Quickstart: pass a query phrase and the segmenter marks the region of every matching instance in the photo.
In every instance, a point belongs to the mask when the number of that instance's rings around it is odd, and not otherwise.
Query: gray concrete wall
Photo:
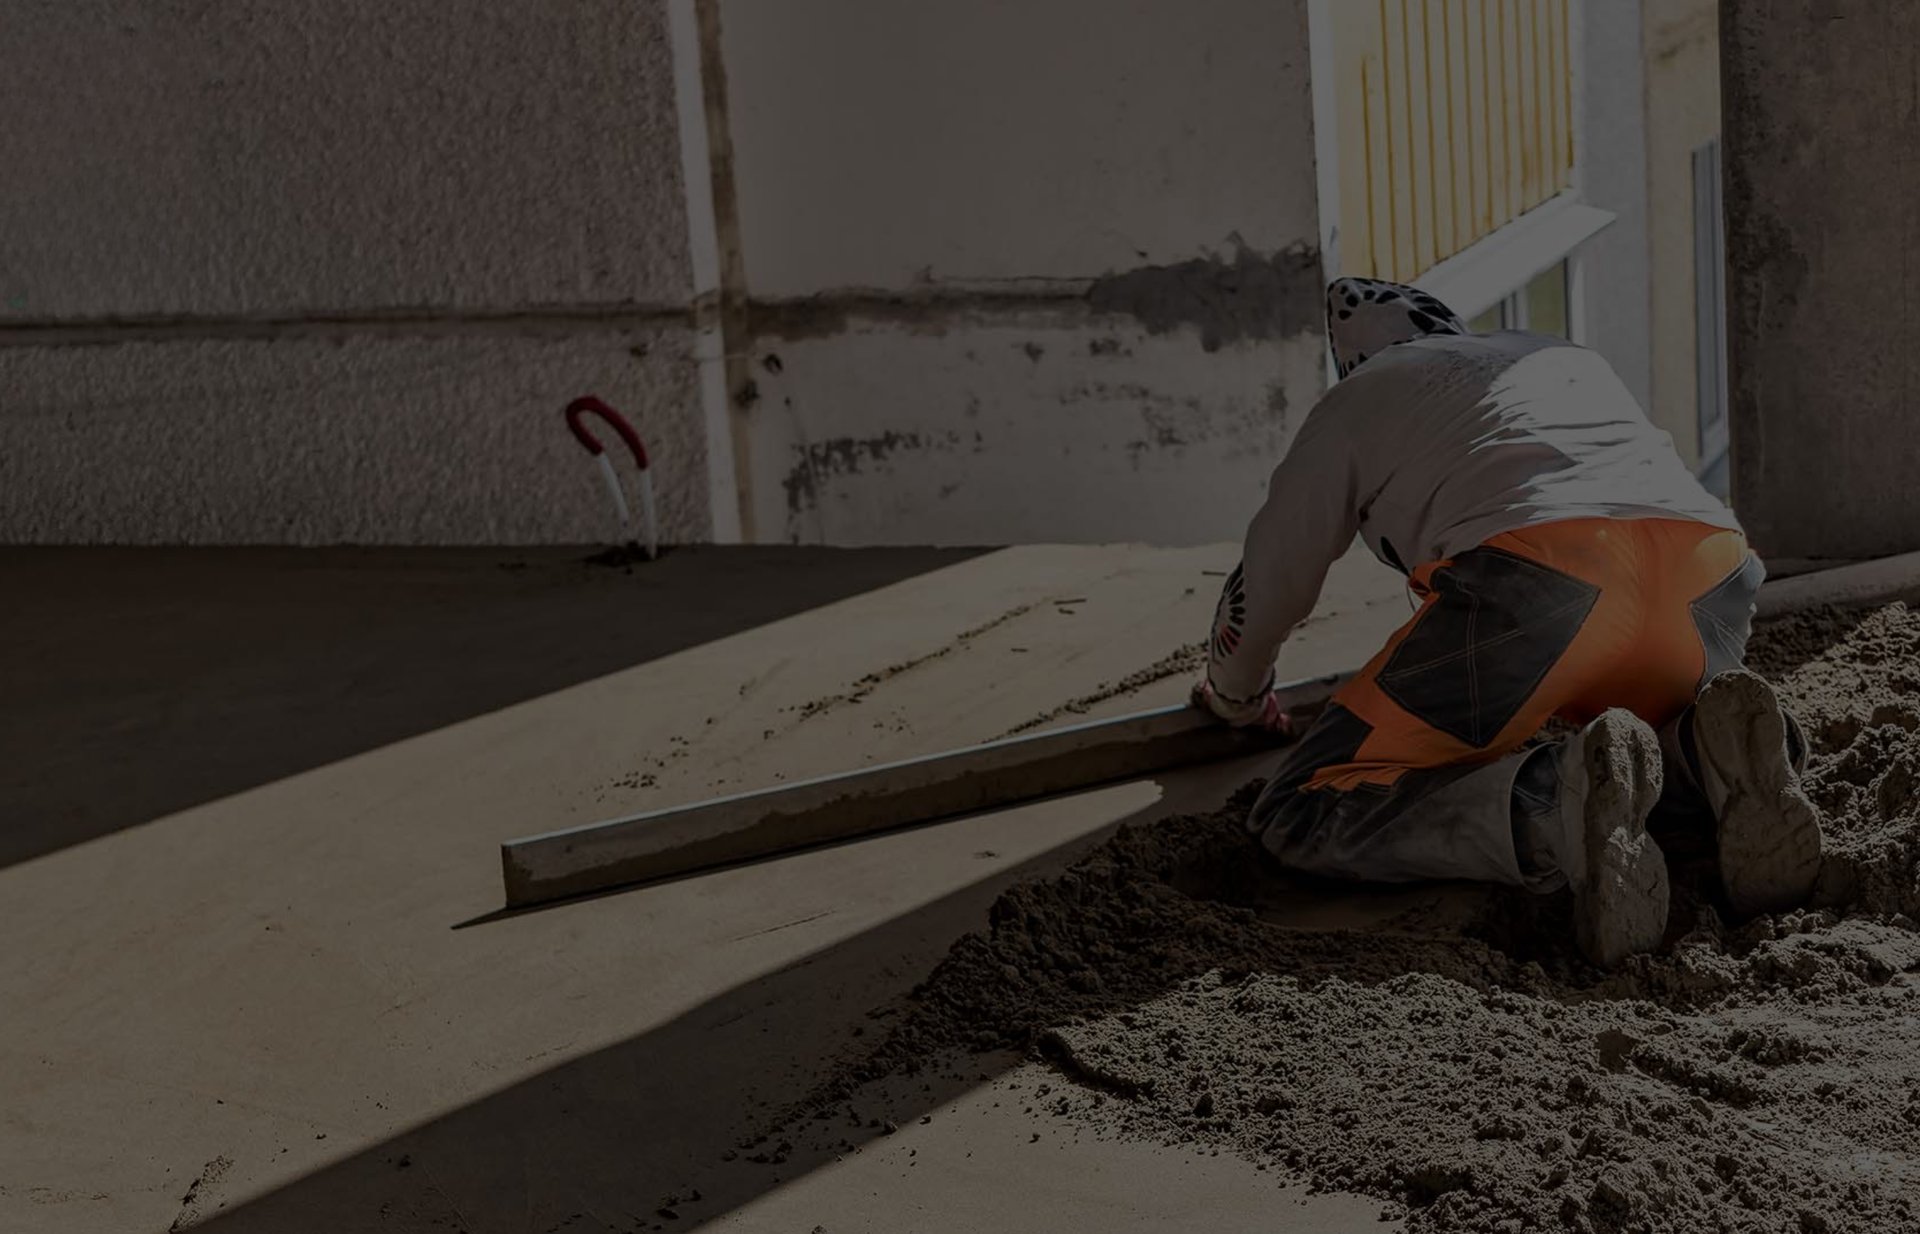
[[[687,352],[691,274],[665,0],[560,0],[526,5],[473,0],[234,0],[220,4],[29,0],[8,5],[0,45],[0,477],[0,541],[131,542],[589,540],[606,536],[609,517],[584,458],[563,434],[559,407],[590,390],[637,414],[660,464],[672,539],[702,539],[708,527],[704,430]]]
[[[1727,216],[1733,496],[1743,521],[1764,553],[1789,558],[1858,558],[1920,549],[1920,432],[1915,431],[1912,393],[1920,384],[1920,355],[1908,304],[1906,266],[1920,228],[1920,176],[1911,154],[1920,144],[1920,113],[1913,84],[1920,79],[1920,8],[1890,0],[1853,5],[1843,21],[1820,6],[1756,5],[1724,0],[1721,8],[1725,201]]]
[[[881,0],[721,0],[729,121],[738,177],[737,230],[750,309],[743,340],[750,383],[738,408],[754,532],[762,539],[855,543],[1131,540],[1172,543],[1238,538],[1259,501],[1267,475],[1323,384],[1317,213],[1305,0],[995,0],[933,5]]]

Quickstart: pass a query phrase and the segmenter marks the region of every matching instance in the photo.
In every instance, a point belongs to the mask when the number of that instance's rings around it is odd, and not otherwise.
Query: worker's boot
[[[1647,818],[1661,794],[1662,768],[1658,738],[1645,722],[1626,710],[1614,709],[1595,719],[1557,751],[1558,793],[1557,812],[1558,832],[1552,853],[1574,896],[1576,940],[1583,954],[1596,965],[1611,969],[1630,956],[1654,951],[1665,935],[1669,906],[1669,886],[1666,859],[1646,830]]]
[[[1717,825],[1717,844],[1723,885],[1732,908],[1742,916],[1774,912],[1806,904],[1821,870],[1822,855],[1821,817],[1799,781],[1806,745],[1785,714],[1770,684],[1749,670],[1739,669],[1716,674],[1697,699],[1691,723],[1693,767]]]

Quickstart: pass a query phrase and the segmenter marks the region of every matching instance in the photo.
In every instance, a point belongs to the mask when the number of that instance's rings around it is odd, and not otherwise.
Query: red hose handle
[[[645,471],[649,466],[648,455],[638,435],[624,416],[597,397],[583,396],[572,401],[565,410],[567,425],[574,436],[590,454],[597,456],[604,452],[604,447],[583,422],[583,416],[589,413],[596,415],[611,427],[624,441],[633,455],[639,468]]]

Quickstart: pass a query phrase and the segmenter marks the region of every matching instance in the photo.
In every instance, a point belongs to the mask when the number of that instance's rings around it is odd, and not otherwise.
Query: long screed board
[[[1189,706],[1174,706],[997,741],[963,749],[513,840],[501,846],[506,905],[517,908],[764,857],[889,829],[957,816],[1195,764],[1239,756],[1283,744],[1275,735],[1230,729]],[[1277,690],[1296,723],[1307,723],[1349,676],[1339,674],[1287,683]]]

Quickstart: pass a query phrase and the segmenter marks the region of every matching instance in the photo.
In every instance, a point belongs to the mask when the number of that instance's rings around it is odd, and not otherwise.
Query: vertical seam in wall
[[[1340,223],[1341,215],[1338,100],[1335,75],[1336,53],[1330,5],[1335,0],[1309,0],[1307,8],[1310,86],[1314,140],[1322,285],[1342,273],[1340,257]],[[1325,384],[1330,387],[1337,377],[1330,347],[1322,346]]]
[[[1567,88],[1568,93],[1570,154],[1568,174],[1570,190],[1578,201],[1586,202],[1584,159],[1587,148],[1585,118],[1588,104],[1587,87],[1585,22],[1587,15],[1584,0],[1567,0],[1566,21]],[[1582,346],[1592,346],[1588,300],[1589,288],[1586,258],[1576,252],[1576,260],[1569,265],[1569,332],[1574,342]]]
[[[752,543],[757,537],[747,395],[752,385],[749,366],[751,345],[747,283],[739,217],[736,169],[732,143],[719,0],[692,0],[717,266],[715,297],[725,416],[733,461],[740,538]]]
[[[1560,55],[1563,66],[1561,89],[1563,93],[1566,122],[1565,133],[1568,145],[1563,172],[1567,179],[1567,187],[1578,188],[1575,172],[1578,158],[1577,131],[1574,110],[1575,97],[1574,84],[1576,68],[1573,53],[1572,25],[1577,9],[1575,0],[1561,0]]]
[[[1531,92],[1534,113],[1532,127],[1533,156],[1537,167],[1535,193],[1543,202],[1553,194],[1548,178],[1552,174],[1551,139],[1551,106],[1548,93],[1550,87],[1546,33],[1545,0],[1534,0],[1531,12],[1531,32],[1529,37],[1532,50],[1534,79]]]
[[[1397,221],[1397,178],[1394,165],[1394,152],[1393,99],[1390,49],[1387,43],[1387,0],[1380,0],[1380,33],[1383,98],[1384,144],[1386,155],[1387,191],[1386,197],[1390,264],[1384,276],[1397,279],[1400,275],[1399,244]],[[1380,274],[1376,257],[1376,275]]]
[[[736,543],[742,538],[739,520],[739,481],[724,371],[726,351],[719,311],[720,259],[701,63],[699,23],[692,0],[670,0],[668,15],[684,198],[686,202],[696,389],[702,417],[707,456],[709,536],[716,543]]]
[[[1647,324],[1645,390],[1646,412],[1650,417],[1655,414],[1654,403],[1655,368],[1651,325],[1654,308],[1654,248],[1652,144],[1647,131],[1651,116],[1650,74],[1648,70],[1648,26],[1645,0],[1635,5],[1639,30],[1638,46],[1641,83],[1639,94],[1640,168],[1643,228],[1643,249],[1646,275],[1644,290],[1644,313]]]
[[[1440,171],[1433,119],[1435,92],[1434,88],[1433,51],[1429,6],[1422,1],[1420,8],[1423,42],[1424,80],[1426,88],[1426,133],[1429,175],[1428,188],[1430,227],[1433,235],[1435,264],[1452,254],[1451,237],[1442,238],[1439,233],[1440,214],[1438,208]],[[1450,109],[1452,100],[1448,95],[1444,104]],[[1449,165],[1449,195],[1451,195],[1451,169]]]
[[[1410,49],[1410,22],[1406,0],[1400,0],[1401,16],[1401,40],[1400,53],[1402,90],[1405,97],[1405,135],[1408,163],[1407,207],[1410,227],[1409,234],[1410,251],[1406,268],[1395,275],[1396,279],[1409,282],[1421,273],[1419,241],[1421,223],[1418,206],[1419,189],[1415,164],[1414,148],[1417,140],[1413,118],[1413,94]]]
[[[1485,178],[1483,182],[1485,214],[1476,218],[1476,239],[1492,233],[1496,211],[1494,203],[1493,146],[1494,125],[1493,120],[1492,74],[1489,37],[1489,22],[1483,8],[1479,27],[1481,50],[1481,66],[1480,81],[1482,100],[1482,144],[1485,149]]]
[[[1460,238],[1474,231],[1469,218],[1474,209],[1470,204],[1464,212],[1459,205],[1459,148],[1453,142],[1453,13],[1443,7],[1440,11],[1440,54],[1446,63],[1444,86],[1446,93],[1446,185],[1448,189],[1448,206],[1453,216],[1453,235],[1448,237],[1448,258],[1467,246]],[[1467,194],[1473,194],[1473,154],[1467,156]],[[1464,55],[1467,48],[1460,46]]]
[[[1368,275],[1377,275],[1379,262],[1377,241],[1378,221],[1376,206],[1377,186],[1374,179],[1374,167],[1372,159],[1373,139],[1373,122],[1370,89],[1369,58],[1363,55],[1360,60],[1362,123],[1362,140],[1365,163],[1364,171],[1366,224],[1368,231]]]

